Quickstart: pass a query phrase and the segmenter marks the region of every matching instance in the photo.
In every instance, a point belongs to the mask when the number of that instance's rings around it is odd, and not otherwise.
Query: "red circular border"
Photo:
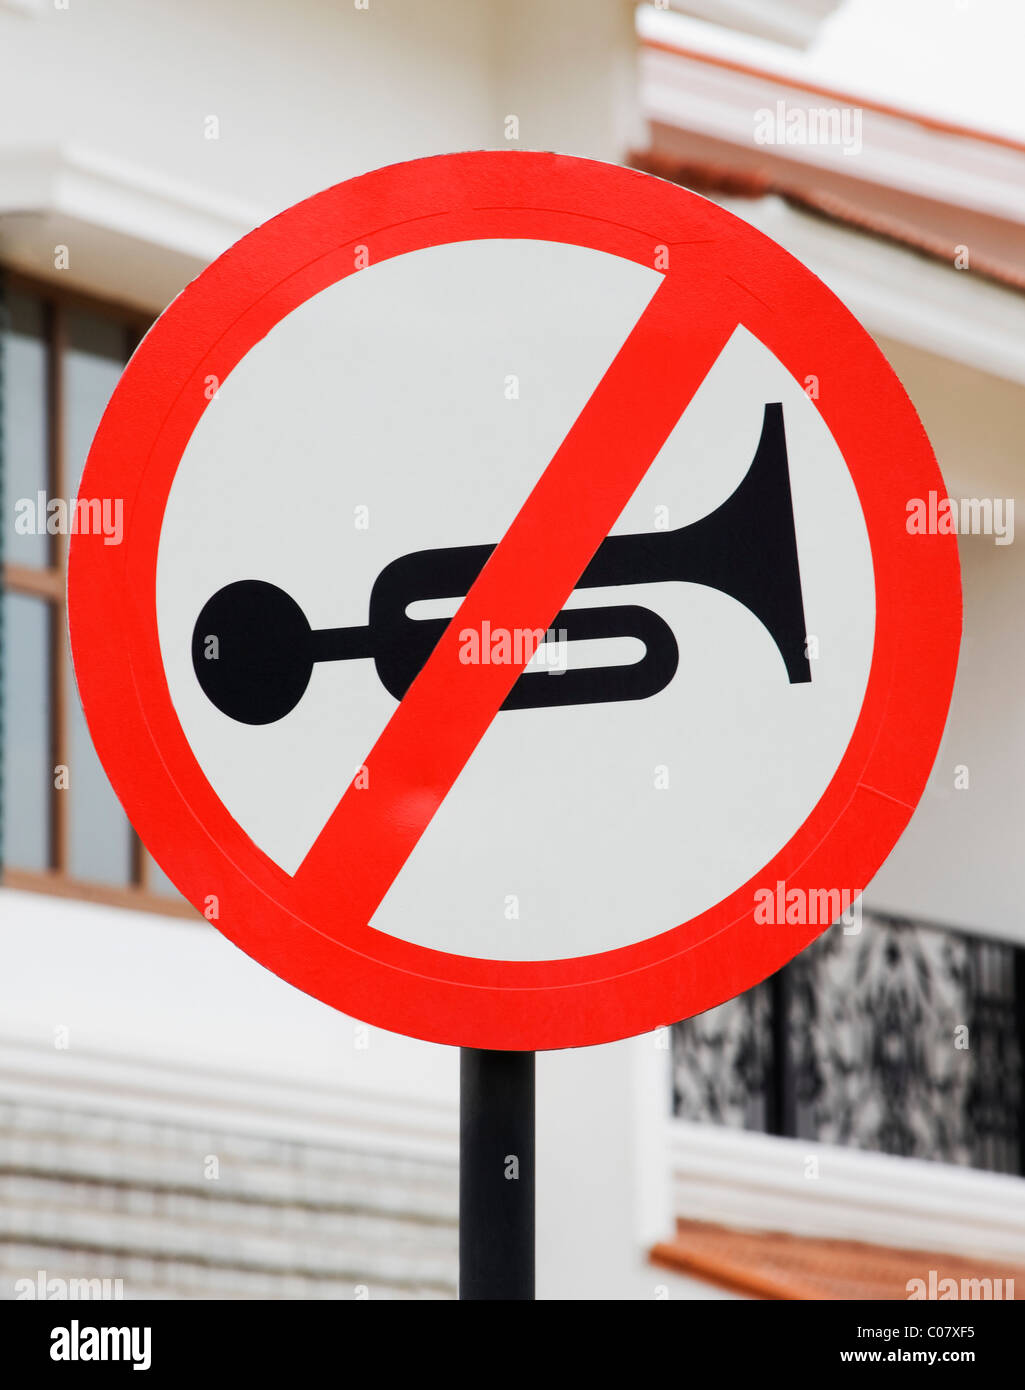
[[[435,157],[381,169],[307,199],[254,231],[212,264],[163,314],[131,360],[101,422],[83,476],[80,495],[124,498],[126,539],[118,548],[84,534],[72,538],[69,563],[69,622],[76,674],[91,734],[118,796],[156,860],[197,909],[217,898],[220,930],[259,962],[321,1001],[380,1026],[437,1042],[500,1049],[556,1048],[614,1041],[702,1011],[760,982],[821,933],[818,926],[754,925],[754,892],[758,887],[859,888],[868,882],[897,840],[921,794],[942,735],[957,662],[962,612],[956,537],[907,535],[907,501],[945,490],[928,441],[906,394],[875,344],[829,290],[783,249],[715,204],[667,182],[610,165],[550,154],[482,152]],[[240,358],[285,315],[312,295],[354,271],[356,247],[366,244],[373,262],[435,244],[496,236],[571,242],[654,266],[657,247],[668,247],[675,272],[693,276],[709,300],[731,296],[744,323],[800,382],[818,377],[818,408],[845,458],[860,498],[872,549],[877,609],[873,660],[860,715],[840,767],[802,827],[759,874],[699,917],[644,941],[596,955],[546,962],[504,962],[458,956],[417,946],[346,919],[346,902],[333,901],[318,925],[287,906],[290,878],[252,843],[219,802],[190,751],[170,701],[156,637],[156,553],[166,498],[180,458],[206,404],[209,377],[223,382]]]

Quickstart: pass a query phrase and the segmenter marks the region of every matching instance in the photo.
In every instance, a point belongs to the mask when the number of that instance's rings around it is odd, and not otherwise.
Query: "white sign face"
[[[419,946],[488,960],[553,960],[610,951],[667,931],[711,907],[757,873],[788,843],[822,797],[846,751],[864,699],[876,633],[873,565],[865,521],[847,465],[814,401],[764,345],[738,325],[609,535],[639,538],[616,582],[577,588],[566,610],[640,607],[667,624],[680,656],[674,675],[652,695],[500,710],[371,918],[373,928]],[[265,723],[248,723],[218,709],[197,678],[192,643],[204,605],[228,586],[256,580],[289,594],[314,631],[368,628],[370,596],[387,565],[416,552],[497,544],[664,279],[658,271],[595,249],[541,240],[456,241],[395,256],[339,281],[286,314],[236,365],[198,421],[173,480],[160,533],[156,587],[158,638],[172,705],[195,758],[220,801],[255,844],[289,876],[296,873],[397,707],[372,655],[374,628],[346,659],[317,659],[294,708]],[[674,533],[718,511],[739,490],[754,515],[762,504],[749,476],[773,406],[789,483],[797,557],[808,672],[792,681],[778,642],[744,602],[726,591],[734,565],[771,590],[794,561],[771,527],[761,530],[756,554],[723,515],[713,543],[725,566],[720,586],[687,577],[687,538]],[[555,687],[579,670],[637,663],[647,649],[640,635],[556,641],[520,679]],[[401,611],[417,622],[454,614],[465,589],[440,598],[413,589],[401,593]],[[503,655],[496,633],[467,644],[467,660]],[[551,517],[551,546],[558,546],[562,517]]]

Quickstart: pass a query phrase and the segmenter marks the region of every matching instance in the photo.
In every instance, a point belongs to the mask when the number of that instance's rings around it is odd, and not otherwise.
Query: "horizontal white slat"
[[[674,1120],[669,1130],[676,1216],[752,1230],[768,1230],[1019,1261],[1025,1251],[1025,1180],[1015,1177],[719,1127]]]

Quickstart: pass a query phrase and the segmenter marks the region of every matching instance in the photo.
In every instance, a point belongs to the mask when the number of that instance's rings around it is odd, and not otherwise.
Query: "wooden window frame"
[[[47,359],[46,392],[47,476],[44,484],[48,498],[67,496],[65,377],[68,312],[80,309],[121,325],[124,336],[124,357],[126,362],[153,320],[138,308],[102,299],[0,266],[4,288],[33,296],[42,303],[44,314],[44,343]],[[151,889],[149,857],[134,827],[129,823],[131,855],[129,884],[118,886],[76,879],[70,875],[69,802],[56,788],[50,794],[47,869],[31,871],[4,863],[0,868],[0,886],[195,920],[197,911],[183,899],[167,898]],[[70,702],[76,698],[69,679],[69,666],[64,657],[67,626],[66,587],[68,536],[51,535],[45,567],[3,563],[1,590],[39,599],[47,604],[50,625],[48,659],[50,706],[49,754],[51,767],[68,764]]]

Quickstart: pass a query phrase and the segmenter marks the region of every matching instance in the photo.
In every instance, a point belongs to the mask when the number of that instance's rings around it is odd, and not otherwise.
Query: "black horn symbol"
[[[209,700],[229,718],[257,726],[282,719],[299,703],[318,661],[372,659],[383,686],[400,701],[432,652],[451,619],[410,619],[406,610],[413,602],[464,596],[496,547],[484,545],[420,551],[397,558],[380,572],[371,590],[367,626],[313,630],[298,604],[280,588],[258,579],[239,580],[219,590],[202,608],[193,630],[192,657],[196,677]],[[710,514],[675,531],[607,536],[577,583],[577,589],[673,581],[711,586],[741,603],[759,620],[776,644],[791,684],[811,681],[782,406],[772,402],[765,407],[761,437],[749,471],[732,495]],[[675,636],[663,619],[644,606],[624,605],[562,610],[552,625],[570,641],[634,636],[644,644],[645,655],[634,664],[566,670],[555,679],[544,679],[546,671],[522,673],[503,705],[505,710],[640,699],[659,693],[672,680],[680,660]]]

